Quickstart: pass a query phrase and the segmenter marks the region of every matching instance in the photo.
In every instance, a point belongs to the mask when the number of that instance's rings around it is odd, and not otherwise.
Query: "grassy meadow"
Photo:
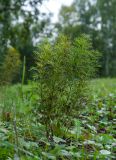
[[[115,128],[116,119],[115,115],[116,109],[116,79],[106,78],[108,79],[96,79],[91,81],[90,84],[89,94],[91,102],[79,114],[80,115],[74,118],[72,126],[68,130],[64,127],[59,131],[57,127],[58,134],[52,138],[54,139],[49,141],[46,139],[45,126],[38,121],[38,117],[42,115],[37,114],[36,106],[38,97],[35,91],[36,84],[31,82],[25,86],[21,86],[20,84],[12,86],[1,86],[0,89],[0,160],[37,160],[108,160],[115,159],[115,153],[116,141],[115,137],[116,133]]]

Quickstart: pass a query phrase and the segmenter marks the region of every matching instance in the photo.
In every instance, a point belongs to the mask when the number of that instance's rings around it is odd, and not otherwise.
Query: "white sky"
[[[53,13],[52,21],[53,23],[58,21],[58,14],[60,9],[62,5],[68,5],[66,6],[72,5],[70,4],[74,1],[72,0],[48,0],[48,3],[47,1],[42,4],[44,5],[42,5],[40,10],[43,12],[49,13],[49,12]]]

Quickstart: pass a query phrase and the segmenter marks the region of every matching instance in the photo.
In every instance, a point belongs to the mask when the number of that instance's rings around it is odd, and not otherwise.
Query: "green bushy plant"
[[[91,41],[88,36],[84,35],[78,38],[77,37],[72,45],[70,41],[65,35],[60,35],[55,43],[52,46],[48,40],[43,41],[36,52],[36,74],[35,74],[38,81],[38,93],[39,97],[38,104],[38,115],[39,119],[45,124],[46,128],[47,137],[51,137],[55,134],[59,133],[60,127],[63,125],[67,127],[70,126],[70,118],[78,115],[78,111],[85,106],[87,99],[86,91],[87,87],[87,80],[91,78],[94,74],[97,66],[98,58],[98,52],[93,50],[92,46]]]
[[[10,48],[9,47],[6,55],[4,59],[4,61],[0,68],[0,82],[4,84],[10,84],[14,79],[15,81],[16,76],[18,75],[20,70],[21,64],[20,56],[18,52],[15,48],[11,47]]]

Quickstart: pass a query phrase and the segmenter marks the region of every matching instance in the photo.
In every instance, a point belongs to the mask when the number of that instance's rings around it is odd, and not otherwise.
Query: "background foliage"
[[[62,32],[67,35],[73,39],[83,33],[86,33],[90,35],[92,39],[93,48],[99,50],[103,55],[101,59],[101,63],[100,76],[116,76],[116,31],[115,33],[116,27],[116,11],[115,13],[116,7],[116,1],[114,0],[108,0],[110,1],[102,0],[96,0],[92,2],[91,0],[74,0],[74,1],[71,6],[67,7],[68,6],[63,6],[60,11],[59,16],[59,23],[55,25],[58,27],[60,32]]]
[[[4,59],[4,55],[7,53],[7,49],[9,45],[13,47],[17,50],[19,51],[22,62],[25,55],[26,57],[26,79],[30,77],[29,71],[32,66],[34,63],[33,52],[37,37],[39,37],[39,33],[43,31],[44,29],[45,24],[49,22],[48,17],[46,17],[44,13],[40,13],[38,5],[39,6],[41,6],[42,0],[1,0],[0,3],[0,35],[1,39],[0,44],[0,61],[1,63]]]
[[[17,77],[20,77],[18,76],[21,71],[21,63],[20,56],[19,52],[15,49],[11,47],[9,47],[6,55],[5,56],[4,61],[1,66],[0,69],[0,81],[2,85],[5,84],[11,84],[13,82],[17,81]]]

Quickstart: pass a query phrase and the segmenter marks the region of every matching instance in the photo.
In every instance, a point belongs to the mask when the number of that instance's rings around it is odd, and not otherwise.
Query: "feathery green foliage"
[[[92,49],[91,41],[88,36],[84,35],[77,39],[76,38],[72,45],[66,36],[60,35],[54,45],[52,45],[46,40],[38,47],[38,51],[36,53],[36,58],[37,64],[36,71],[36,77],[38,80],[38,94],[39,98],[38,111],[40,115],[42,121],[46,125],[47,137],[56,133],[57,127],[59,131],[61,125],[68,126],[71,122],[69,117],[76,116],[81,107],[85,107],[87,100],[86,90],[87,88],[87,80],[91,78],[95,72],[97,64],[98,58],[98,52]]]

